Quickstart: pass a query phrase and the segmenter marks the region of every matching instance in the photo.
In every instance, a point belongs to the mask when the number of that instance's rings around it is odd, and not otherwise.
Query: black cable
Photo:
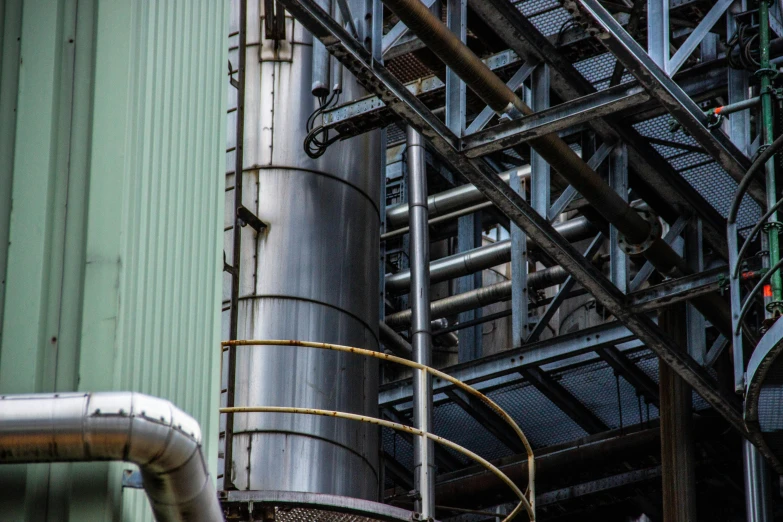
[[[330,138],[329,135],[329,129],[324,129],[323,125],[315,126],[316,119],[329,109],[337,105],[339,101],[341,90],[334,89],[329,97],[319,97],[319,107],[314,110],[307,119],[306,126],[308,133],[304,139],[303,146],[306,153],[312,158],[317,158],[323,155],[331,144],[343,138],[339,133]]]

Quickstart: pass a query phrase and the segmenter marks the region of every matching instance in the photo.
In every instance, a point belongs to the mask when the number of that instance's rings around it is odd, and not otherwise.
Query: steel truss
[[[635,313],[629,309],[625,295],[554,230],[551,224],[517,193],[501,180],[490,166],[482,159],[469,157],[460,150],[460,138],[456,135],[383,66],[372,60],[368,51],[312,0],[284,0],[282,4],[337,58],[372,92],[376,94],[393,112],[426,135],[434,149],[458,172],[471,182],[555,261],[566,269],[578,283],[588,291],[635,336],[670,366],[741,433],[746,433],[737,401],[719,392],[707,372],[686,353],[681,352],[670,338],[646,315]]]

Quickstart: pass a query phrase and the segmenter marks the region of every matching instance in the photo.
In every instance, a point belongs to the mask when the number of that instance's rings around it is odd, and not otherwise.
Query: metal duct
[[[263,5],[277,5],[278,14],[285,12],[278,2],[248,2],[247,91],[246,95],[244,204],[269,225],[260,235],[246,226],[242,242],[242,277],[238,337],[246,339],[292,339],[340,344],[378,350],[378,283],[379,261],[380,133],[373,132],[331,145],[324,155],[314,160],[303,152],[307,118],[319,106],[312,94],[312,36],[286,13],[284,43],[265,38]],[[331,494],[378,500],[379,433],[376,427],[346,420],[302,415],[254,413],[235,415],[231,480],[238,490],[281,490]],[[378,361],[343,353],[287,347],[237,347],[236,356],[235,405],[289,406],[326,409],[377,416]],[[342,99],[357,99],[365,94],[351,75],[344,76]],[[351,0],[353,14],[363,20],[367,2]],[[332,72],[332,84],[341,76]]]
[[[100,393],[72,393],[1,396],[0,404],[0,463],[25,463],[102,461],[121,460],[139,465],[145,490],[156,520],[161,522],[176,521],[212,522],[225,520],[201,448],[201,430],[196,420],[164,399],[133,392],[104,392]]]
[[[430,265],[430,279],[432,284],[470,274],[508,262],[511,257],[511,240],[504,240],[495,243],[433,261]],[[577,241],[589,238],[598,231],[584,216],[562,223],[553,225],[557,231],[570,241]],[[410,281],[410,270],[404,270],[385,277],[386,291],[391,294],[401,294],[409,291]]]
[[[472,184],[465,184],[428,197],[427,202],[430,219],[439,216],[453,212],[486,201],[486,197]],[[387,207],[386,216],[388,230],[393,230],[408,225],[408,217],[409,211],[407,202]],[[530,173],[530,165],[500,173],[499,177],[508,184],[511,172],[519,171],[520,179],[524,181],[529,179]]]

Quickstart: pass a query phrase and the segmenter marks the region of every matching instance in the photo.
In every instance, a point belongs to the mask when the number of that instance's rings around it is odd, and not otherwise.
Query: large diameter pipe
[[[426,167],[423,137],[410,125],[407,129],[407,163],[409,179],[408,187],[410,234],[411,270],[410,284],[411,304],[411,332],[413,361],[430,367],[432,360],[432,343],[430,309],[429,236]],[[434,442],[428,438],[414,437],[414,483],[418,493],[417,510],[426,521],[435,515],[434,484],[436,473],[434,459]],[[432,412],[433,404],[431,374],[422,370],[415,370],[413,378],[413,418],[415,427],[426,432],[433,432]]]
[[[668,275],[682,275],[690,272],[680,256],[662,239],[653,235],[651,224],[646,221],[556,134],[552,133],[529,141],[530,146],[555,170],[564,178],[608,221],[623,235],[628,243],[638,245],[649,243],[643,254],[659,271]],[[497,112],[515,119],[534,112],[436,17],[417,0],[383,0],[386,4],[410,30],[470,87],[483,101]],[[691,301],[724,335],[730,335],[730,312],[725,302],[707,294]]]
[[[473,184],[466,184],[427,197],[427,201],[430,219],[487,201],[485,197]],[[386,212],[387,229],[391,230],[407,226],[409,210],[407,202],[387,207]],[[500,173],[500,178],[508,184],[511,172],[518,171],[522,181],[530,178],[530,165]]]
[[[511,261],[511,240],[504,240],[495,243],[436,260],[430,264],[430,277],[433,284],[473,273]],[[570,241],[577,241],[585,239],[595,234],[598,230],[584,217],[580,217],[554,226],[557,231]],[[404,270],[385,277],[387,293],[400,294],[408,290],[410,284],[411,270]]]
[[[499,283],[466,292],[441,299],[432,302],[430,308],[431,318],[436,319],[479,308],[511,299],[511,280]],[[534,290],[548,287],[563,283],[569,275],[561,266],[554,266],[528,275],[528,288]],[[385,316],[386,325],[397,330],[406,328],[411,324],[412,310],[408,309]]]
[[[179,521],[212,522],[225,520],[202,451],[200,427],[196,420],[166,400],[132,392],[106,392],[102,393],[73,393],[0,396],[0,464],[25,463],[109,461],[115,460],[130,462],[139,465],[145,490],[155,518],[159,522]]]

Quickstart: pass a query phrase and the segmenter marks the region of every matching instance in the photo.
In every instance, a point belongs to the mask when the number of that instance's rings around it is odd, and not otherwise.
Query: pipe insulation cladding
[[[243,203],[268,226],[259,233],[247,226],[243,230],[238,339],[293,339],[378,349],[379,297],[377,293],[379,272],[380,182],[381,162],[380,131],[376,131],[332,144],[323,156],[313,160],[303,150],[307,121],[320,102],[311,93],[313,78],[312,36],[286,12],[284,41],[269,40],[264,30],[264,2],[248,1],[247,28]],[[376,426],[341,419],[291,414],[242,413],[234,416],[231,482],[239,490],[278,490],[333,494],[377,501],[379,492],[379,432]],[[236,349],[235,406],[284,406],[323,409],[378,416],[378,361],[345,353],[280,346],[243,346]],[[367,94],[350,75],[345,75],[340,100],[356,99]],[[352,0],[350,6],[354,16],[364,20],[366,1]],[[236,63],[236,49],[228,57]]]
[[[0,396],[0,464],[104,461],[117,460],[134,463],[140,467],[144,488],[156,520],[160,522],[190,521],[195,522],[215,522],[225,520],[202,450],[201,430],[196,420],[166,400],[134,392],[103,392],[20,395]]]

